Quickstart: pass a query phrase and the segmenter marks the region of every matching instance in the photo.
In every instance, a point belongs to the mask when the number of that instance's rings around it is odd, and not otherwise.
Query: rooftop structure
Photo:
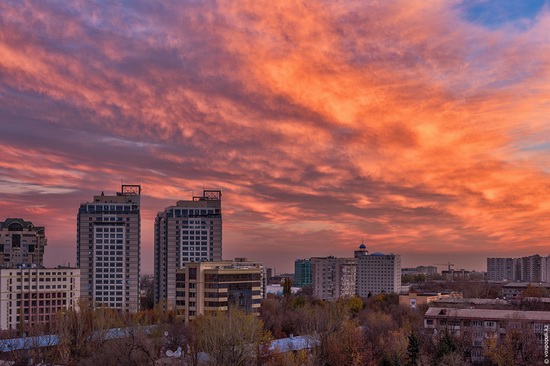
[[[4,268],[25,267],[35,267],[43,265],[43,260],[44,250],[47,244],[47,240],[45,234],[45,227],[41,226],[35,226],[32,222],[19,218],[7,218],[4,222],[0,222],[0,267]]]

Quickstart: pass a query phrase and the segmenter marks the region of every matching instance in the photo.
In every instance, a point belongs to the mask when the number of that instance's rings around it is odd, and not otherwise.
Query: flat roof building
[[[155,285],[154,294],[155,304],[164,303],[167,308],[173,308],[176,300],[176,271],[189,262],[217,262],[222,260],[222,227],[221,190],[204,190],[201,196],[195,196],[190,200],[178,201],[175,206],[167,207],[164,211],[157,214],[155,221]]]
[[[95,307],[108,307],[136,313],[139,307],[140,253],[141,233],[140,203],[141,185],[122,185],[121,191],[111,196],[101,194],[94,197],[92,202],[82,203],[79,209],[77,219],[77,264],[81,271],[81,297]]]
[[[0,330],[21,329],[21,327],[50,323],[58,312],[64,309],[77,308],[80,295],[80,270],[73,268],[63,268],[20,268],[0,269]]]
[[[357,262],[357,266],[356,289],[357,295],[364,298],[381,293],[400,293],[402,288],[401,283],[401,259],[399,255],[391,254],[385,254],[378,252],[369,254],[364,244],[361,244],[358,250],[353,253]]]
[[[308,257],[308,259],[296,259],[295,262],[294,285],[297,287],[312,286],[312,266],[311,261]]]
[[[354,258],[338,258],[331,256],[327,257],[311,257],[313,288],[313,295],[317,298],[322,300],[333,301],[344,296],[354,296],[356,288],[355,285],[357,263]]]
[[[441,332],[449,332],[455,336],[471,341],[471,349],[470,356],[473,363],[483,362],[487,356],[485,352],[488,340],[493,339],[498,343],[502,342],[510,331],[521,331],[522,343],[527,343],[531,337],[536,349],[541,354],[537,356],[533,355],[535,360],[543,360],[542,354],[545,334],[545,328],[550,322],[550,312],[544,311],[532,311],[458,308],[430,307],[424,315],[424,328],[433,333],[434,339],[439,339]]]
[[[257,313],[261,305],[264,269],[261,263],[241,261],[201,262],[191,262],[185,263],[184,267],[176,271],[176,308],[177,312],[183,314],[186,322],[197,316],[220,311],[226,311],[233,306],[249,313]]]

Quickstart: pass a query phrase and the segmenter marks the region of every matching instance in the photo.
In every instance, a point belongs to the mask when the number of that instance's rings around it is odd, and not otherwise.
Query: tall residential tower
[[[212,261],[217,262],[222,260],[222,223],[221,200],[222,194],[220,190],[204,190],[201,196],[195,196],[190,200],[178,201],[175,206],[168,207],[162,212],[158,212],[155,222],[155,303],[164,302],[170,308],[175,307],[176,295],[176,271],[184,266],[185,262],[195,262]]]
[[[80,269],[81,277],[81,296],[95,307],[105,306],[130,312],[139,311],[140,242],[140,203],[141,185],[122,185],[121,191],[112,196],[102,194],[94,197],[93,201],[81,204],[78,212],[77,225],[77,264]]]

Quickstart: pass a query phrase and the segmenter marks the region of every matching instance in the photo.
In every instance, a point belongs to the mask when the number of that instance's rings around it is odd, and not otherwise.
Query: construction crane
[[[435,264],[433,265],[443,265],[448,266],[448,271],[451,271],[451,267],[454,267],[455,265],[449,261],[450,262],[445,263],[441,263]]]

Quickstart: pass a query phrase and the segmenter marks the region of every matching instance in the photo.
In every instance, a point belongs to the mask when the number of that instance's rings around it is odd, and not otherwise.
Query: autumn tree
[[[226,312],[220,312],[210,315],[200,316],[193,320],[194,329],[197,333],[199,345],[201,350],[209,355],[211,365],[221,365],[234,366],[253,365],[257,363],[257,358],[266,356],[256,352],[261,348],[260,344],[270,341],[269,334],[264,331],[262,323],[260,319],[253,315],[248,315],[236,309],[230,309]]]

